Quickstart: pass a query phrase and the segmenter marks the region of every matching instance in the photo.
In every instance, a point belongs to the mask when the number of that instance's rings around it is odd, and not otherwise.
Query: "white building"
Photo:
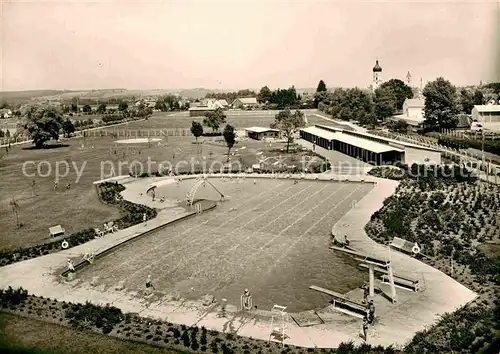
[[[423,121],[424,119],[424,114],[425,100],[420,98],[416,98],[408,99],[408,98],[404,101],[403,106],[403,114],[404,116],[414,118],[415,120],[419,120]]]
[[[257,99],[254,97],[250,98],[237,98],[232,102],[231,106],[238,109],[247,108],[257,107],[258,105]]]
[[[13,117],[12,116],[12,111],[9,109],[0,109],[0,119],[3,118],[5,119]]]
[[[496,131],[500,131],[500,105],[496,104],[497,105],[475,105],[472,111],[471,115],[472,121],[480,124],[485,130]]]
[[[377,165],[392,164],[398,162],[410,165],[414,163],[419,164],[442,164],[441,153],[439,150],[422,146],[415,144],[362,132],[350,131],[323,125],[316,125],[301,129],[299,133],[301,138],[327,150],[334,150],[371,164]]]

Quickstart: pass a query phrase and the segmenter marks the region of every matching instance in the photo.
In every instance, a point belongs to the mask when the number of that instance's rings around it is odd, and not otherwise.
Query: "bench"
[[[358,318],[360,314],[363,318],[367,312],[367,308],[365,305],[349,299],[344,296],[344,295],[331,290],[312,285],[313,286],[308,287],[312,290],[315,290],[326,294],[332,296],[333,300],[333,307],[338,309],[347,310],[347,313],[355,314]]]
[[[395,236],[389,246],[393,248],[406,254],[414,255],[413,248],[416,243],[405,240]]]
[[[402,288],[411,290],[416,292],[421,290],[420,289],[420,281],[418,280],[411,279],[402,277],[398,277],[394,276],[394,284]],[[381,278],[384,283],[389,283],[389,278],[387,274],[383,274]]]
[[[420,282],[418,279],[414,279],[402,276],[394,275],[393,273],[394,284],[403,288],[412,290],[416,292],[420,290]],[[382,273],[381,279],[384,283],[389,283],[388,272],[387,270],[379,267],[374,267],[375,272]],[[358,265],[362,268],[366,269],[370,268],[365,264]]]

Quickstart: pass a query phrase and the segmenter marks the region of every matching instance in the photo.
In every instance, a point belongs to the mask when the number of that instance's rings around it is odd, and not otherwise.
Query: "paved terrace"
[[[71,258],[78,262],[89,248],[99,252],[186,215],[188,211],[172,203],[160,211],[156,218],[147,222],[146,226],[140,224],[73,248],[0,268],[0,286],[4,288],[9,286],[26,288],[31,294],[67,301],[83,303],[87,301],[102,305],[109,303],[120,308],[125,312],[131,312],[180,324],[204,326],[216,330],[265,340],[269,339],[270,316],[268,312],[259,310],[244,314],[229,306],[227,317],[219,317],[219,305],[203,306],[200,301],[189,301],[156,294],[148,298],[141,294],[115,289],[105,289],[80,281],[77,276],[73,281],[64,280],[60,275],[66,268],[66,259]],[[378,345],[403,344],[411,338],[415,332],[433,323],[444,312],[451,311],[475,298],[476,294],[442,273],[410,257],[391,251],[395,274],[414,274],[425,277],[425,292],[411,293],[398,289],[401,301],[395,306],[380,297],[375,297],[377,321],[369,333],[369,343]],[[347,234],[356,249],[381,257],[388,256],[387,249],[368,238],[363,229],[371,214],[380,208],[384,199],[394,192],[397,182],[368,177],[322,175],[307,175],[307,179],[362,179],[377,182],[377,186],[333,227],[333,234]],[[326,323],[308,327],[300,327],[292,321],[288,322],[286,343],[307,347],[336,347],[342,342],[353,340],[360,343],[361,320],[329,309],[316,312]],[[123,192],[124,198],[152,206],[150,198],[140,194],[152,183],[160,180],[151,178],[138,180],[124,179],[120,181],[128,188]],[[360,296],[359,289],[348,294],[352,299]]]

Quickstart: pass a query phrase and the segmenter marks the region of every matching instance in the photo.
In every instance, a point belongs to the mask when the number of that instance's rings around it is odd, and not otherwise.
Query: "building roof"
[[[221,99],[217,101],[218,103],[224,106],[227,106],[228,104],[228,103],[225,99]]]
[[[301,129],[300,130],[302,131],[330,141],[335,139],[336,135],[336,134],[330,131],[316,127],[317,126],[313,126]]]
[[[395,121],[402,120],[406,122],[408,124],[412,126],[418,126],[422,123],[423,123],[425,119],[423,117],[409,116],[408,116],[404,114],[400,114],[402,115],[398,115],[390,117],[389,120]]]
[[[250,128],[245,128],[246,131],[248,131],[256,133],[268,132],[271,131],[275,132],[279,132],[279,130],[270,128],[262,127],[248,127]]]
[[[475,109],[479,112],[499,112],[500,110],[500,105],[475,105],[473,109]]]
[[[374,67],[373,68],[373,72],[382,72],[382,69],[380,65],[379,64],[378,60],[376,60],[376,63]]]
[[[190,106],[189,111],[215,111],[216,109],[215,107],[199,106],[197,107],[191,107]]]
[[[369,133],[359,132],[347,132],[350,134],[354,134],[360,136],[365,136],[369,138],[377,139],[377,140],[386,142],[388,144],[394,144],[402,146],[421,149],[436,152],[440,152],[440,150],[407,142],[386,137],[373,134]]]
[[[417,98],[408,99],[408,98],[404,100],[404,105],[406,105],[411,108],[424,108],[425,104],[425,100]]]
[[[258,104],[257,99],[254,97],[250,97],[252,98],[236,98],[235,101],[238,100],[243,104]]]
[[[335,136],[335,140],[354,146],[373,152],[377,153],[381,153],[385,152],[392,151],[404,152],[404,150],[391,146],[388,144],[384,144],[344,133],[336,133]]]

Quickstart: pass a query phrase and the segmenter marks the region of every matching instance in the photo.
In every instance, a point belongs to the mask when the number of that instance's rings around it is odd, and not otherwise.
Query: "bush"
[[[111,332],[115,325],[121,322],[123,315],[120,309],[108,304],[104,307],[102,307],[86,302],[86,305],[72,305],[66,312],[66,318],[68,318],[71,325],[76,328],[87,327],[85,326],[91,325],[101,329],[104,334]]]
[[[7,290],[0,289],[0,306],[3,308],[9,308],[13,306],[16,306],[23,303],[28,297],[28,292],[21,287],[14,290],[10,285]]]

